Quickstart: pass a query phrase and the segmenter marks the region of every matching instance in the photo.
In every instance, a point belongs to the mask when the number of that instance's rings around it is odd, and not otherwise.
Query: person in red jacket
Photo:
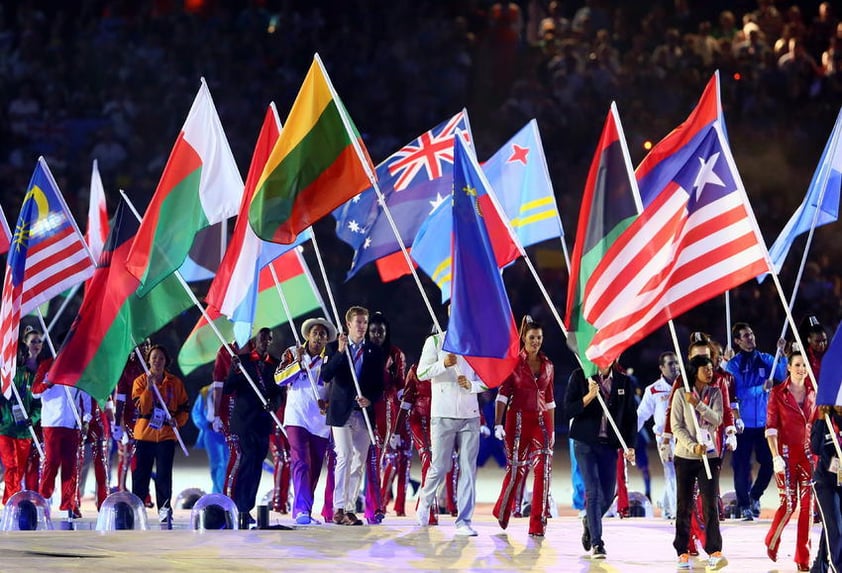
[[[520,358],[513,372],[503,383],[498,391],[495,415],[495,438],[505,441],[508,461],[501,491],[492,513],[505,530],[515,505],[516,495],[529,470],[533,465],[533,501],[529,522],[529,536],[543,537],[545,533],[551,476],[554,439],[554,368],[552,363],[541,351],[543,333],[542,326],[527,316],[522,321],[520,341]],[[505,427],[502,421],[505,413]]]
[[[134,435],[134,427],[137,420],[137,415],[132,398],[133,381],[144,373],[143,367],[136,353],[132,351],[128,358],[114,392],[115,420],[111,428],[111,437],[117,444],[118,459],[117,474],[117,487],[119,491],[128,491],[127,481],[129,472],[135,470],[135,459],[136,445]],[[148,338],[138,346],[141,356],[145,356],[148,352],[151,343]],[[143,501],[147,507],[153,507],[149,498]]]
[[[782,532],[798,505],[799,509],[797,524],[796,548],[794,558],[799,571],[808,571],[810,554],[810,531],[813,505],[811,483],[813,470],[810,449],[811,424],[816,412],[816,387],[807,375],[806,358],[795,344],[788,357],[787,369],[790,374],[783,383],[774,387],[769,394],[765,435],[773,457],[774,473],[780,496],[780,503],[766,537],[767,554],[772,561],[776,561]]]

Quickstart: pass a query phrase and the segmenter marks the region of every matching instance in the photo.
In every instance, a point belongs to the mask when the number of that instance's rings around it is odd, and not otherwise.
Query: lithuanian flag
[[[360,136],[343,105],[334,90],[317,53],[258,182],[255,194],[249,209],[249,221],[256,235],[264,240],[286,244],[294,242],[298,234],[371,185],[368,173],[373,175],[374,169]]]

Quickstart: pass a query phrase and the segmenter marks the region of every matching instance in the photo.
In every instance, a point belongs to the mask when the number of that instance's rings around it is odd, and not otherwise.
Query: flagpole
[[[176,424],[172,422],[172,417],[169,411],[169,407],[164,400],[156,384],[152,383],[151,386],[155,395],[165,414],[173,430],[177,440],[185,456],[189,458],[189,453]],[[139,360],[144,372],[148,379],[150,371],[147,363],[136,344],[137,343],[132,335],[132,343],[135,344],[133,351]]]
[[[272,276],[284,311],[287,317],[297,347],[301,347],[301,340],[297,330],[289,308],[287,300],[285,296],[274,266],[274,260],[268,264]],[[309,364],[305,364],[304,361],[299,361],[305,370],[317,403],[320,400],[315,382]]]
[[[64,300],[47,327],[45,334],[52,331],[56,323],[61,316],[71,300],[79,290],[82,283],[78,283],[71,288],[70,292],[64,299]]]
[[[192,290],[184,279],[180,272],[176,269],[173,273],[192,302],[200,311],[203,317],[221,342],[224,347],[232,358],[236,358],[236,355],[228,342],[208,314],[205,308],[196,297]],[[254,381],[239,361],[235,361],[240,371],[255,393],[263,406],[265,409],[269,404]],[[141,217],[124,190],[120,189],[120,193],[127,205],[138,220],[141,221]],[[286,432],[276,413],[273,409],[269,408],[267,411],[273,419],[280,430],[286,437]]]
[[[730,295],[730,290],[725,291],[725,303],[726,325],[726,348],[731,348],[732,343],[731,324],[731,318]]]
[[[312,241],[317,260],[328,296],[330,305],[332,309],[337,327],[338,332],[342,333],[342,322],[327,277],[326,272],[316,238],[313,232]],[[357,398],[362,397],[361,389],[351,353],[349,345],[346,345],[345,352],[347,358],[349,362],[349,368],[356,392]],[[369,417],[367,408],[361,408],[362,413],[364,418],[372,445],[377,444],[371,421]]]
[[[55,359],[57,355],[56,350],[42,314],[40,308],[37,308],[37,315],[53,359]],[[69,386],[63,385],[66,397],[71,407],[72,412],[80,431],[84,434],[82,426],[82,420],[74,399],[71,395]]]

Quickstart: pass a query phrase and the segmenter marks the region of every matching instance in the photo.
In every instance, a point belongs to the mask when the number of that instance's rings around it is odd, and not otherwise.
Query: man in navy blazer
[[[337,350],[328,360],[322,370],[323,379],[329,384],[326,422],[332,429],[336,454],[334,498],[334,523],[345,525],[361,525],[362,521],[353,514],[362,482],[364,464],[371,442],[363,414],[363,407],[368,413],[369,420],[373,423],[375,419],[372,404],[382,399],[384,383],[385,358],[381,348],[366,340],[369,312],[361,306],[351,306],[345,316],[348,334],[339,334]],[[360,396],[356,390],[350,367],[352,361],[360,387]]]

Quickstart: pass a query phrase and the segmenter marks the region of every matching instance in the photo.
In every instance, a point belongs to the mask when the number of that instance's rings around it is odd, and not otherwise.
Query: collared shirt
[[[312,434],[324,438],[329,437],[330,430],[325,421],[325,415],[321,413],[313,391],[313,386],[307,373],[308,367],[314,380],[319,399],[326,400],[327,396],[326,388],[321,375],[321,370],[326,353],[324,349],[319,356],[311,356],[308,352],[304,352],[300,362],[296,358],[297,347],[292,346],[284,354],[281,365],[275,376],[276,382],[282,385],[287,385],[287,395],[284,413],[284,425],[300,427],[305,429]]]

